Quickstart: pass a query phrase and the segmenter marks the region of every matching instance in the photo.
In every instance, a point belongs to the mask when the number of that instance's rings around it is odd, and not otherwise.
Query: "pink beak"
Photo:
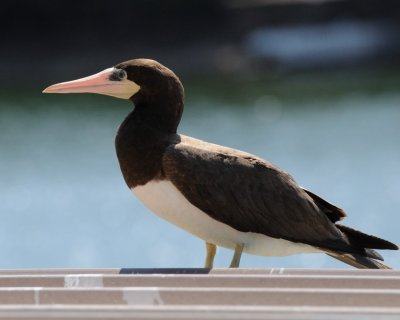
[[[42,93],[93,93],[107,95],[117,97],[117,98],[128,99],[141,89],[136,83],[127,79],[115,80],[110,80],[110,78],[116,70],[115,68],[108,68],[96,74],[76,80],[55,84],[46,88]]]

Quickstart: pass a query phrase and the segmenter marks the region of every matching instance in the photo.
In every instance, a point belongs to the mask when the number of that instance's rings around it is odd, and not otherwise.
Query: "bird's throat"
[[[161,167],[162,157],[167,146],[167,140],[172,134],[165,131],[162,126],[152,125],[157,118],[151,118],[152,115],[139,112],[136,109],[129,114],[118,129],[115,141],[116,151],[123,176],[129,188],[135,187],[138,185],[144,185],[149,181],[154,179],[159,180],[163,179]]]

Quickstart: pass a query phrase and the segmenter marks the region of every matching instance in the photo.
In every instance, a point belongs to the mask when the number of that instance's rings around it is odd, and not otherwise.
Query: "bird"
[[[116,153],[124,180],[133,193],[150,211],[203,240],[206,248],[204,268],[213,268],[217,247],[232,249],[233,255],[229,268],[239,268],[242,253],[264,256],[284,256],[301,253],[324,253],[356,268],[389,269],[376,249],[398,250],[398,245],[338,223],[347,216],[344,211],[301,186],[287,173],[275,165],[259,157],[246,152],[196,139],[177,132],[184,107],[184,88],[178,76],[171,70],[155,60],[141,58],[123,62],[90,76],[49,86],[42,92],[47,93],[95,93],[132,101],[134,107],[119,127],[115,139]]]

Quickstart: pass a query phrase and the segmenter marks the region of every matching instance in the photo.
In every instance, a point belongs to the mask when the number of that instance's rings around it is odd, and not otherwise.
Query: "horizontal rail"
[[[0,304],[88,304],[147,305],[243,305],[298,306],[302,305],[313,306],[327,306],[368,307],[372,306],[387,307],[400,307],[400,289],[337,289],[293,288],[176,288],[127,287],[121,289],[111,288],[39,288],[0,288]]]
[[[223,274],[199,275],[126,275],[94,274],[79,274],[57,275],[0,275],[0,289],[3,287],[63,287],[67,288],[82,287],[179,287],[183,288],[190,287],[199,287],[246,288],[333,288],[343,289],[345,288],[368,289],[400,289],[400,276],[365,276],[336,275],[332,276],[324,275],[293,275],[289,276],[281,275],[245,275]]]
[[[352,319],[400,319],[400,272],[395,270],[315,269],[286,269],[282,268],[270,269],[145,269],[113,268],[111,269],[34,269],[0,270],[0,319],[16,320],[37,319],[171,319],[278,319],[282,320],[307,319],[332,319],[345,320]]]
[[[0,275],[14,275],[66,274],[152,274],[150,275],[159,274],[227,274],[250,275],[254,274],[261,275],[327,275],[331,276],[338,275],[361,276],[371,276],[375,275],[384,276],[400,276],[400,270],[378,270],[364,269],[360,270],[354,269],[300,269],[278,268],[253,268],[249,269],[243,268],[234,269],[218,268],[213,269],[197,268],[119,268],[75,269],[56,268],[52,269],[0,269]]]
[[[313,306],[294,307],[286,306],[282,307],[270,306],[199,306],[195,305],[183,306],[160,306],[156,307],[144,306],[112,306],[108,305],[84,306],[59,306],[50,305],[30,306],[10,305],[8,306],[0,306],[0,319],[16,320],[23,319],[78,319],[82,320],[89,319],[111,319],[115,320],[136,319],[172,319],[176,320],[189,319],[208,320],[212,319],[251,320],[268,320],[272,319],[289,320],[331,319],[340,320],[345,320],[354,319],[358,320],[373,319],[397,319],[400,312],[400,308],[374,308],[368,307],[364,308],[348,307],[311,307]]]

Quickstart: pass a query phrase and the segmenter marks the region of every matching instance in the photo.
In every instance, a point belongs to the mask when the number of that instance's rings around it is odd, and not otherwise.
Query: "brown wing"
[[[336,222],[341,220],[345,218],[347,216],[345,212],[341,209],[321,198],[315,194],[310,191],[303,188],[304,191],[312,198],[314,202],[328,217],[332,222]]]
[[[253,232],[297,242],[301,242],[322,248],[347,252],[361,252],[362,248],[353,248],[343,234],[305,191],[286,173],[268,162],[239,151],[201,142],[201,148],[194,143],[183,143],[170,145],[164,154],[162,166],[165,175],[184,195],[189,201],[213,218],[243,232]]]

